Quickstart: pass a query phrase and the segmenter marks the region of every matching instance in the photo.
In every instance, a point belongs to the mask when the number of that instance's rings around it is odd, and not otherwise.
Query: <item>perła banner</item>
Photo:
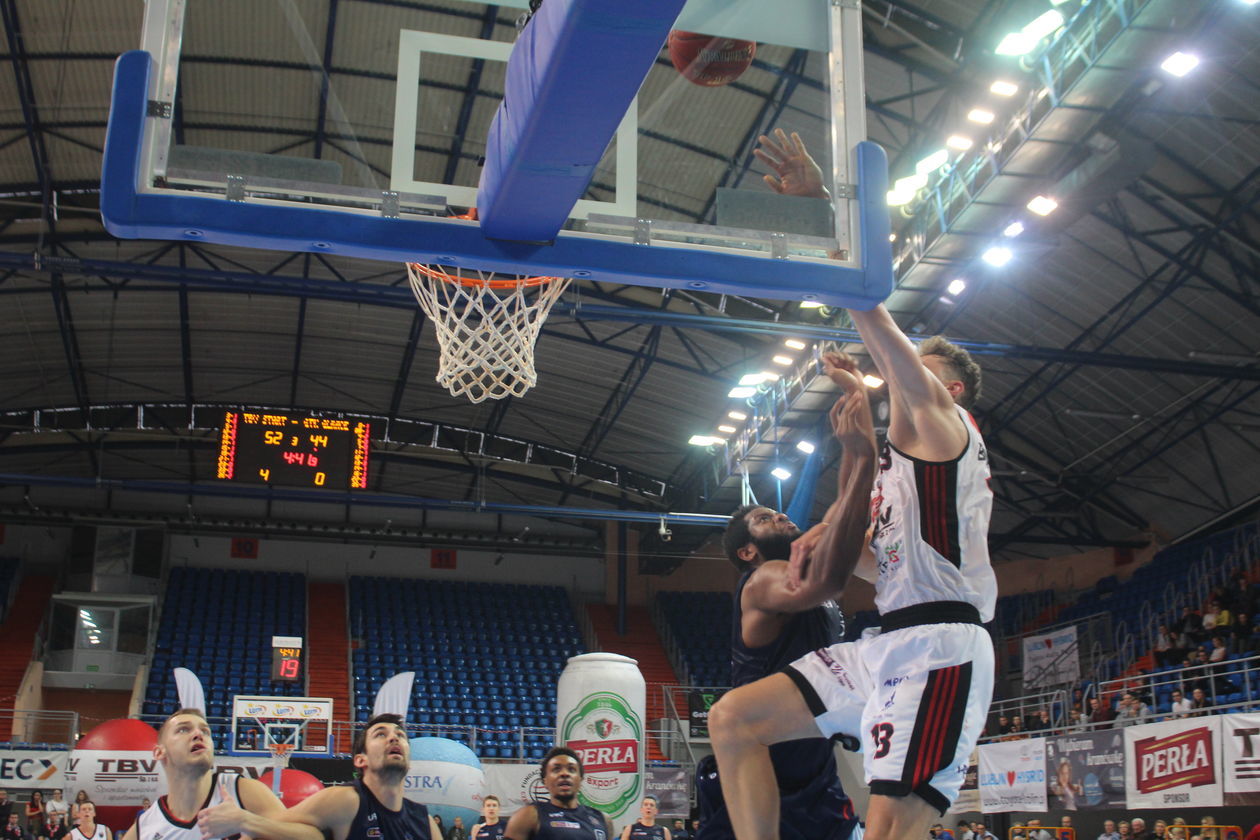
[[[1127,807],[1131,809],[1150,808],[1165,808],[1169,806],[1218,807],[1223,804],[1223,789],[1220,769],[1220,734],[1217,717],[1213,716],[1125,727]]]

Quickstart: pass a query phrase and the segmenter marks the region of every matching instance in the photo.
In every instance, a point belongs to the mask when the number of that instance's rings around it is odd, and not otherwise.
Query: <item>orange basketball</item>
[[[671,61],[681,74],[690,81],[700,86],[713,87],[727,84],[738,78],[750,65],[756,53],[756,42],[740,40],[678,30],[673,30],[668,36],[667,45]]]

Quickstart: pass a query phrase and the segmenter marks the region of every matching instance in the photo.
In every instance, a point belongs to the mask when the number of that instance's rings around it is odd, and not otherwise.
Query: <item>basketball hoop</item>
[[[272,757],[272,766],[278,769],[287,767],[289,762],[290,754],[293,752],[295,744],[291,743],[268,742],[266,746]]]
[[[435,327],[440,350],[437,381],[454,396],[464,395],[472,402],[522,395],[536,384],[534,348],[542,324],[571,279],[542,276],[499,277],[495,272],[476,270],[475,278],[451,273],[441,266],[407,263],[410,282],[417,301]]]

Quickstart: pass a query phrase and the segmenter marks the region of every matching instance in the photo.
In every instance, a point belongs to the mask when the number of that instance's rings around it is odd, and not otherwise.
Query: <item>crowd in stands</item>
[[[7,790],[0,789],[0,840],[61,840],[82,824],[89,825],[94,819],[95,807],[81,815],[82,805],[93,805],[86,790],[79,790],[73,801],[65,801],[62,789],[52,789],[46,799],[43,790],[31,790],[25,803],[9,799]],[[146,799],[139,810],[147,808],[150,802]]]

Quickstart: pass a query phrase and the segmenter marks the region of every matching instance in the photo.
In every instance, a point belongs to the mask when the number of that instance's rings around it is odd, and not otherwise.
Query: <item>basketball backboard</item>
[[[892,288],[884,157],[865,137],[860,7],[856,0],[639,0],[549,0],[521,27],[528,1],[339,4],[330,0],[148,0],[141,50],[122,57],[117,70],[103,184],[102,211],[109,229],[119,236],[187,240],[703,290],[869,307]],[[713,87],[694,83],[675,67],[664,41],[672,29],[756,43],[751,63],[734,81]],[[821,168],[829,198],[775,194],[761,179],[770,170],[753,156],[759,134],[797,132]],[[712,43],[699,60],[738,58],[738,45]]]
[[[328,698],[235,695],[232,702],[231,741],[228,750],[229,754],[258,756],[273,755],[274,751],[270,747],[277,743],[289,746],[291,754],[309,756],[326,756],[332,752],[332,718],[333,700]]]

